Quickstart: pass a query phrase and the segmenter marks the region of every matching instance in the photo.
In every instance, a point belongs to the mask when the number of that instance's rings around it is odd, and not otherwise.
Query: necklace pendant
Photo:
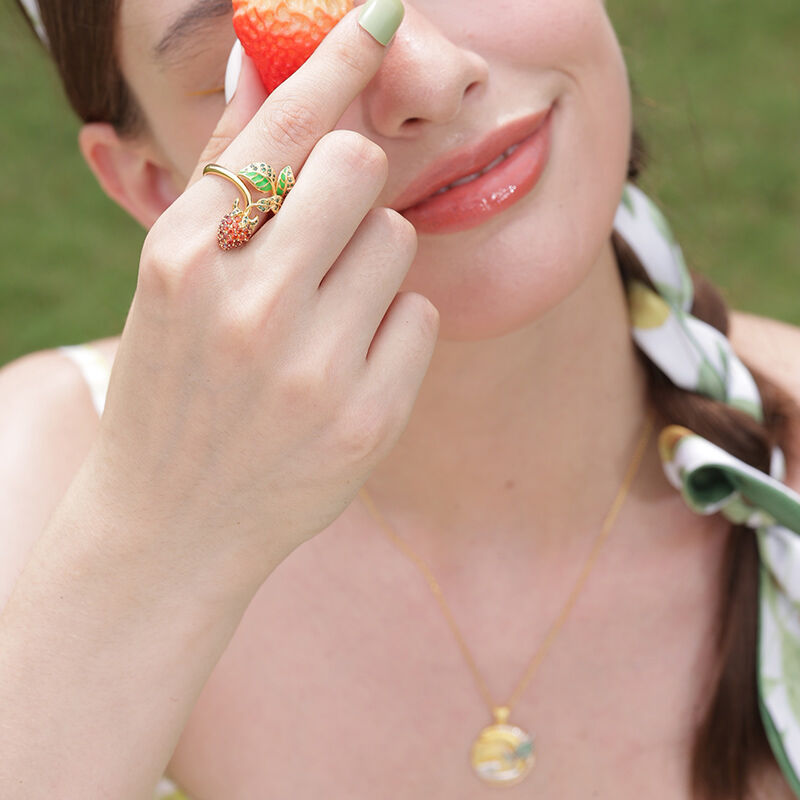
[[[535,761],[532,737],[522,729],[507,722],[510,711],[507,706],[500,706],[493,709],[495,723],[483,728],[473,744],[470,758],[473,768],[478,776],[486,782],[495,785],[513,785],[520,782],[529,772]]]

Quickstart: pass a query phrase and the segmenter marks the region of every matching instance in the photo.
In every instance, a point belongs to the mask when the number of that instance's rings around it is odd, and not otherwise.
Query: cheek
[[[575,32],[574,43],[580,47],[580,54],[576,53],[566,78],[567,82],[560,104],[561,120],[560,136],[556,138],[553,156],[553,171],[547,207],[542,209],[545,222],[553,233],[549,237],[549,275],[556,269],[556,260],[572,266],[571,284],[581,279],[591,267],[608,239],[627,174],[632,132],[631,99],[627,72],[617,39],[599,2],[597,18],[592,20],[584,37]],[[567,292],[572,286],[563,286]]]
[[[628,77],[619,45],[602,3],[591,0],[564,0],[531,4],[509,3],[518,16],[516,25],[509,25],[513,48],[505,57],[516,61],[512,80],[517,96],[503,96],[512,108],[519,104],[519,88],[538,98],[544,85],[558,98],[549,165],[533,193],[490,222],[485,231],[469,231],[447,243],[422,238],[417,258],[419,269],[410,271],[406,287],[428,295],[441,312],[440,334],[442,338],[467,340],[503,335],[537,319],[562,302],[584,282],[608,246],[614,218],[627,174],[632,122]]]
[[[151,118],[157,120],[157,136],[165,156],[178,174],[181,181],[181,190],[185,187],[222,115],[225,105],[222,93],[198,100],[194,98],[187,102],[181,98],[175,98]]]

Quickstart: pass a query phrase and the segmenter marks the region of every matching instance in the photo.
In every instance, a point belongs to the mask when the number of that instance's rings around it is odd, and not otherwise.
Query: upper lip
[[[552,107],[544,110],[515,120],[490,132],[482,138],[450,152],[431,164],[397,196],[391,206],[394,210],[403,211],[415,205],[456,180],[481,170],[512,146],[520,142],[537,131],[544,122]]]

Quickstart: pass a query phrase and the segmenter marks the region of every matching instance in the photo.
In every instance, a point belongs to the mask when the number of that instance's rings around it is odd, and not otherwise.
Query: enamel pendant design
[[[474,742],[471,753],[471,763],[477,775],[486,782],[495,785],[512,785],[518,783],[528,774],[535,761],[532,737],[522,729],[514,725],[508,724],[509,708],[504,705],[494,709],[495,723],[484,728]]]

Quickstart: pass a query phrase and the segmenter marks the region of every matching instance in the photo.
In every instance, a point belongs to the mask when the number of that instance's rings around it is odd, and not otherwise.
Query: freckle
[[[508,479],[505,483],[505,488],[509,490],[514,488],[515,484],[514,480],[512,479]]]

